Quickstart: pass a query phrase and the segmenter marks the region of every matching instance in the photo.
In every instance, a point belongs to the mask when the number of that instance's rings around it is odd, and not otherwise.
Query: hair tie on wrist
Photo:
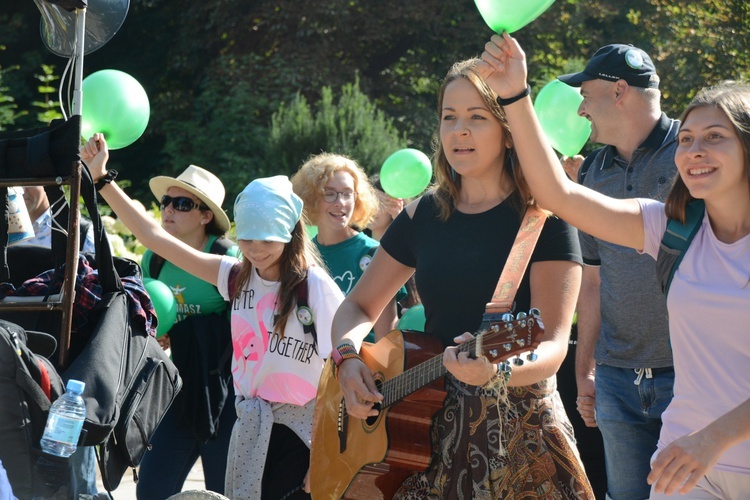
[[[511,104],[516,102],[525,97],[529,96],[531,91],[531,87],[527,83],[526,89],[519,94],[515,96],[508,98],[497,97],[497,101],[499,105],[504,107]]]
[[[110,183],[118,177],[118,173],[115,169],[110,169],[105,176],[99,179],[95,184],[95,188],[97,192],[101,190],[105,185]]]

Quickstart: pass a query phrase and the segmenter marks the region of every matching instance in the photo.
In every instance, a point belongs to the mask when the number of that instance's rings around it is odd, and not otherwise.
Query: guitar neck
[[[425,362],[421,363],[386,381],[384,381],[380,391],[384,398],[380,405],[385,408],[397,403],[404,398],[422,388],[441,377],[446,376],[447,371],[443,364],[443,355],[441,354],[431,358]],[[476,338],[475,338],[458,346],[459,351],[468,352],[474,352],[476,348]]]

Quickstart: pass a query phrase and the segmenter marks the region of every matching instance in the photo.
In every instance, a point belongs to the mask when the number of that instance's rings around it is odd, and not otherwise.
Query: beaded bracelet
[[[342,343],[332,351],[332,357],[334,362],[337,367],[346,359],[354,358],[361,359],[361,358],[353,344],[347,343]]]

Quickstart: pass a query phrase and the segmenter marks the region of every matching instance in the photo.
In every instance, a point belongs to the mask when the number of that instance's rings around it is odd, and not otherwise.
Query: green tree
[[[32,102],[32,105],[41,109],[37,114],[37,120],[44,124],[49,124],[52,120],[63,118],[60,108],[60,101],[55,100],[55,96],[57,89],[52,85],[60,77],[54,74],[55,67],[52,65],[41,64],[42,73],[34,76],[41,84],[36,88],[42,100]]]
[[[18,117],[23,115],[25,113],[17,111],[18,107],[13,96],[8,93],[9,88],[4,83],[4,78],[10,71],[17,70],[17,66],[8,68],[4,68],[0,64],[0,131],[6,130],[9,125],[13,125]],[[5,50],[4,46],[0,45],[0,51]]]
[[[323,87],[337,89],[359,77],[360,90],[387,116],[412,147],[428,152],[437,121],[436,96],[438,85],[453,62],[480,54],[491,32],[479,15],[473,0],[404,2],[400,0],[219,0],[213,2],[152,0],[132,3],[125,23],[108,45],[85,57],[85,75],[104,68],[116,68],[134,76],[145,87],[152,105],[149,127],[136,144],[113,153],[110,164],[134,182],[132,193],[150,196],[146,181],[156,173],[177,173],[190,163],[201,164],[218,174],[231,189],[268,170],[265,152],[273,114],[298,94],[312,104],[321,100]],[[529,58],[530,80],[535,93],[559,74],[581,69],[598,47],[610,43],[633,43],[650,53],[662,78],[663,106],[669,115],[677,116],[698,88],[721,79],[747,77],[750,66],[749,3],[744,0],[708,0],[701,2],[669,0],[558,0],[540,17],[516,33]],[[20,68],[6,75],[2,82],[21,110],[32,109],[31,103],[38,98],[31,83],[40,64],[57,64],[60,59],[45,50],[39,36],[39,13],[29,0],[5,0],[0,16],[0,44],[10,48],[0,52],[0,66]],[[25,129],[36,125],[35,116],[20,116],[13,125]]]
[[[343,85],[337,103],[330,87],[323,87],[320,100],[312,108],[299,92],[289,104],[283,103],[272,117],[265,163],[277,173],[293,174],[310,155],[322,152],[331,152],[345,155],[354,159],[369,173],[374,173],[391,153],[407,146],[407,141],[403,134],[399,133],[390,117],[386,115],[360,90],[358,77],[354,82]]]

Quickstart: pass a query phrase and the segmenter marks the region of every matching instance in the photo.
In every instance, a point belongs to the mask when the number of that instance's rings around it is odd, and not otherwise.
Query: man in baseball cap
[[[632,250],[607,243],[579,231],[585,267],[578,305],[578,333],[576,351],[577,408],[587,427],[599,427],[603,439],[607,482],[607,497],[616,500],[648,499],[651,490],[646,480],[650,468],[650,457],[656,449],[661,425],[661,414],[670,402],[674,376],[669,341],[665,299],[657,282],[654,260]],[[559,80],[573,87],[580,87],[583,99],[577,113],[591,122],[591,140],[605,145],[586,157],[578,175],[578,181],[590,188],[616,198],[645,197],[664,201],[676,172],[674,157],[679,123],[667,117],[660,109],[660,81],[651,58],[641,49],[628,44],[611,44],[598,49],[581,72],[559,76]],[[585,465],[588,451],[582,439],[581,454]]]
[[[614,82],[621,79],[626,81],[631,86],[646,88],[658,88],[660,81],[651,58],[642,50],[631,45],[619,44],[611,44],[601,48],[595,53],[582,72],[564,75],[557,77],[560,81],[574,87],[581,87],[582,83],[590,80],[601,79]]]

